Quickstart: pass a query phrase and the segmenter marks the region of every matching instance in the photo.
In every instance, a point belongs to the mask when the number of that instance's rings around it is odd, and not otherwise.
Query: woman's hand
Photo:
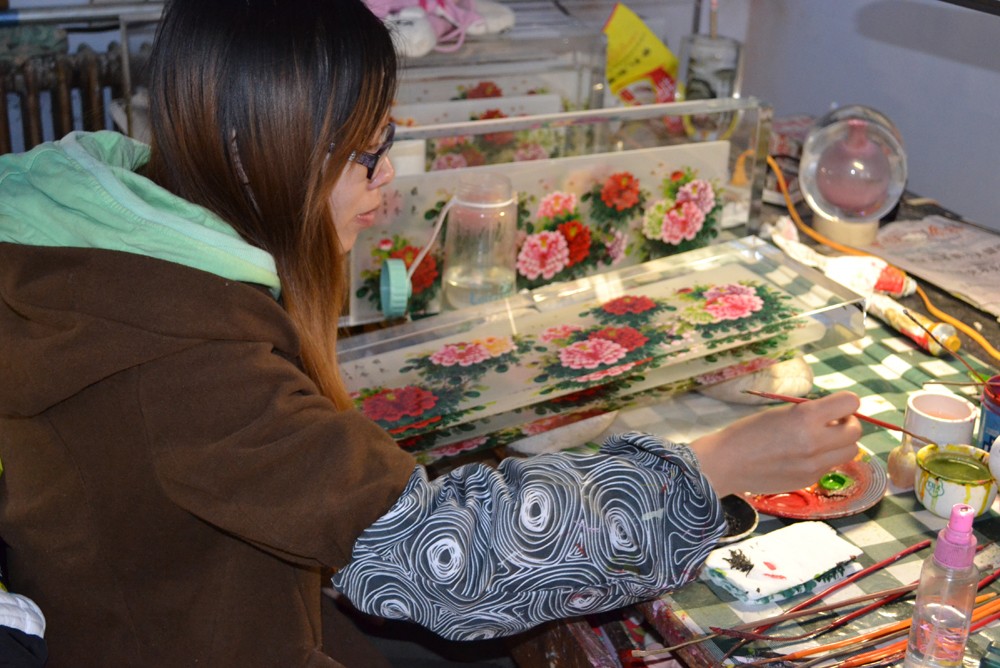
[[[695,440],[690,446],[697,456],[705,473],[719,497],[738,492],[773,493],[796,490],[816,483],[823,474],[855,457],[858,451],[857,442],[862,433],[860,421],[852,415],[860,406],[859,398],[851,392],[838,392],[816,400],[773,408],[738,420],[726,428]]]

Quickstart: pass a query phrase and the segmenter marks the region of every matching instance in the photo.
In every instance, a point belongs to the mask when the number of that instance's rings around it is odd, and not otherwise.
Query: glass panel
[[[411,449],[427,451],[476,437],[491,446],[523,436],[526,423],[569,412],[581,418],[620,406],[624,400],[640,402],[642,394],[688,390],[758,369],[794,354],[825,348],[858,338],[863,332],[862,298],[814,270],[789,260],[779,250],[755,237],[746,237],[615,271],[541,288],[509,299],[473,307],[342,340],[339,346],[343,377],[357,399],[358,407]]]
[[[382,261],[392,258],[403,259],[409,268],[421,249],[433,242],[414,275],[410,314],[416,318],[440,312],[441,279],[448,260],[440,249],[447,227],[434,238],[435,222],[463,176],[492,171],[509,176],[519,197],[517,289],[533,289],[548,283],[560,282],[745,236],[757,230],[771,111],[751,99],[723,99],[625,108],[592,110],[400,128],[391,156],[397,177],[384,191],[379,223],[360,235],[351,256],[351,301],[345,325],[358,325],[382,320],[379,288]],[[532,255],[543,241],[566,245],[565,257],[552,257],[541,267]],[[725,128],[716,137],[686,129],[697,116],[699,125]]]

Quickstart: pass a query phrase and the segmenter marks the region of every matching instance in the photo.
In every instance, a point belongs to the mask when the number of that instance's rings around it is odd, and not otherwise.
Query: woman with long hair
[[[392,37],[361,1],[171,0],[165,7],[150,63],[151,145],[110,132],[77,132],[0,162],[0,533],[7,544],[11,587],[36,601],[46,616],[50,666],[385,666],[323,591],[330,588],[366,614],[418,623],[449,639],[491,638],[516,633],[544,621],[628,605],[688,582],[725,529],[718,498],[734,491],[778,491],[802,487],[856,453],[858,399],[849,392],[764,412],[684,446],[637,433],[612,437],[596,455],[554,454],[462,467],[436,480],[353,406],[337,371],[335,334],[347,284],[345,257],[359,231],[373,224],[382,186],[392,181],[390,108],[397,84]]]

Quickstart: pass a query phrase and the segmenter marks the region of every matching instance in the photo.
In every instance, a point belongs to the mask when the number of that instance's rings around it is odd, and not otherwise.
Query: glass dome
[[[852,223],[868,223],[878,220],[894,208],[902,194],[907,177],[905,152],[897,130],[885,116],[867,107],[854,106],[833,112],[818,123],[805,142],[800,163],[799,183],[803,194],[812,211],[829,219]]]

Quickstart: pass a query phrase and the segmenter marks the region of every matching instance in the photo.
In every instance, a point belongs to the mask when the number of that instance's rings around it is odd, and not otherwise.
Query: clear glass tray
[[[401,444],[418,452],[455,454],[444,446],[465,443],[468,449],[495,446],[546,429],[668,392],[688,390],[753,371],[792,355],[822,349],[859,338],[863,332],[862,298],[810,268],[790,260],[770,244],[751,236],[574,281],[550,285],[502,300],[340,340],[341,372],[361,411],[388,430]]]

